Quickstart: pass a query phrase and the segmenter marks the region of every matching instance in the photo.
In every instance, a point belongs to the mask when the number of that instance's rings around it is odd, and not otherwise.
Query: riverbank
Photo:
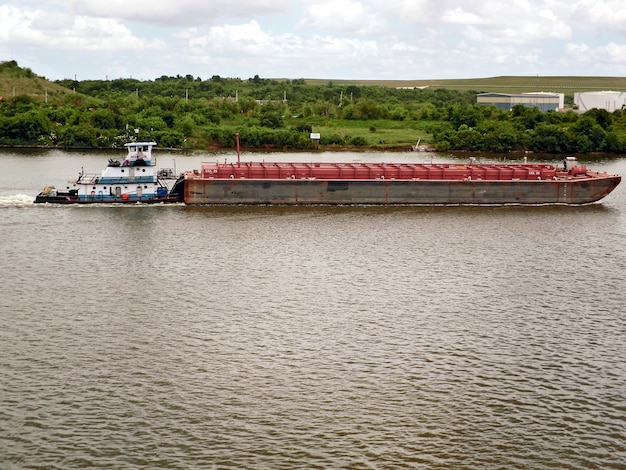
[[[368,146],[334,145],[317,145],[311,148],[303,149],[278,148],[275,146],[269,145],[258,147],[240,146],[241,150],[247,152],[345,152],[354,152],[358,153],[367,152],[404,152],[408,151],[429,152],[435,152],[435,148],[427,144],[422,144],[418,146],[402,145],[380,145]],[[0,149],[41,150],[87,151],[123,151],[123,147],[84,147],[78,146],[74,147],[60,146],[30,145],[0,145]],[[205,147],[157,147],[159,150],[171,152],[205,151],[218,152],[236,152],[236,148],[230,147],[226,147],[213,144]]]

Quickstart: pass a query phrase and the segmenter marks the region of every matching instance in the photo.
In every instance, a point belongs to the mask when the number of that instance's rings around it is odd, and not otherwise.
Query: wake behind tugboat
[[[123,161],[110,159],[108,165],[100,175],[80,172],[78,177],[67,189],[62,191],[48,185],[43,191],[36,196],[35,203],[76,204],[111,203],[149,203],[182,202],[182,179],[180,184],[175,183],[170,191],[168,187],[166,180],[174,177],[172,172],[162,172],[156,170],[156,158],[153,158],[152,151],[156,141],[126,143],[127,153]]]

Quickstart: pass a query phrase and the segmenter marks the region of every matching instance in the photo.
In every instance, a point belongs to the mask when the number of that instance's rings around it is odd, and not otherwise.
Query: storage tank
[[[626,104],[626,92],[610,91],[599,91],[597,92],[582,92],[574,94],[574,103],[578,108],[578,112],[583,113],[591,109],[604,109],[609,112],[611,112],[622,109]]]

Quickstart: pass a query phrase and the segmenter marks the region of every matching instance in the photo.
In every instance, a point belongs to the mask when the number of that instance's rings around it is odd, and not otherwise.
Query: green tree
[[[607,110],[603,109],[594,109],[596,108],[588,110],[583,116],[593,119],[602,129],[607,130],[611,127],[613,121],[611,114]]]
[[[365,120],[378,119],[381,115],[381,111],[378,104],[374,100],[370,99],[360,99],[356,104],[355,111],[357,118]]]
[[[175,122],[175,129],[182,133],[183,135],[188,136],[192,136],[195,127],[195,123],[193,119],[188,113],[177,118]]]
[[[280,110],[274,108],[269,106],[264,106],[261,111],[260,122],[261,126],[276,129],[284,127],[284,123],[281,115]]]
[[[559,153],[566,151],[568,147],[566,144],[566,130],[561,126],[542,123],[537,126],[534,131],[533,142],[532,141],[533,148],[532,150],[540,152]]]
[[[91,124],[94,128],[103,129],[111,129],[120,128],[122,124],[119,121],[119,116],[114,114],[110,109],[95,109],[91,114],[90,119]]]
[[[459,129],[463,124],[471,128],[475,127],[484,119],[484,113],[489,111],[483,106],[479,105],[465,106],[457,104],[455,105],[449,106],[447,120],[453,124],[454,128]]]

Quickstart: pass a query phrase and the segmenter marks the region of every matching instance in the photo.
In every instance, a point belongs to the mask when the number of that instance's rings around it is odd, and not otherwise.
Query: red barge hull
[[[568,204],[575,205],[596,202],[610,193],[621,182],[621,176],[590,171],[586,167],[573,164],[563,167],[547,164],[466,164],[346,163],[286,163],[243,162],[203,164],[201,170],[184,174],[184,203],[192,205],[436,205]]]

